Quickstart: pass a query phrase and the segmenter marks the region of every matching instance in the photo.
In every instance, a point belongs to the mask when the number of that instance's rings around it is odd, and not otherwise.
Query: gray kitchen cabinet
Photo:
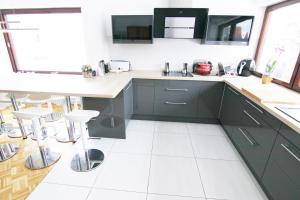
[[[221,106],[222,96],[224,87],[224,83],[222,82],[205,81],[201,81],[198,85],[197,87],[199,87],[198,98],[197,118],[200,118],[202,122],[213,123],[219,123],[219,113]]]
[[[186,81],[164,80],[155,80],[155,93],[154,114],[157,115],[168,116],[175,117],[173,116],[184,117],[196,117],[197,113],[197,104],[199,89],[196,84],[192,81]]]
[[[276,200],[300,200],[300,151],[299,146],[294,145],[294,141],[290,141],[278,134],[275,145],[273,149],[269,160],[264,174],[262,180],[263,185],[271,199]],[[294,133],[297,138],[298,145],[300,141],[300,134]]]
[[[153,114],[154,106],[154,82],[153,80],[135,79],[133,81],[133,92],[134,96],[133,101],[133,113],[136,115],[151,115]]]
[[[125,87],[123,91],[124,95],[124,110],[125,122],[126,128],[129,121],[132,117],[133,113],[133,85],[131,80]]]
[[[275,139],[277,135],[277,131],[270,126],[263,120],[248,109],[244,107],[239,114],[240,120],[239,126],[234,127],[232,128],[231,139],[239,151],[242,155],[244,159],[257,177],[261,178],[263,174],[266,164],[271,152]]]
[[[118,138],[125,139],[126,137],[125,112],[124,114],[124,93],[120,92],[117,97],[112,99],[102,98],[83,97],[83,109],[90,110],[97,110],[101,113],[99,116],[89,121],[87,124],[89,132],[89,136],[98,138],[102,137],[113,138]]]
[[[242,115],[241,111],[243,108],[241,103],[242,95],[234,89],[231,87],[227,85],[225,85],[223,95],[222,104],[221,106],[219,119],[223,127],[227,133],[230,138],[231,136],[234,128],[238,127],[241,123],[241,115]]]

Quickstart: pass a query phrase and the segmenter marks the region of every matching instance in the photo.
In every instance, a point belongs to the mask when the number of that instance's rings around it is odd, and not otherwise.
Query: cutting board
[[[278,87],[258,86],[253,87],[247,86],[249,87],[244,87],[242,88],[242,92],[259,102],[264,103],[268,103],[287,104],[300,104],[300,94],[296,94],[295,92],[290,91],[287,89]]]

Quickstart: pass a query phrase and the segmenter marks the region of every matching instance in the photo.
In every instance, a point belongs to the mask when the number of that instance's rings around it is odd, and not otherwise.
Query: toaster
[[[131,65],[130,61],[122,60],[111,60],[109,63],[110,72],[119,72],[130,71],[131,69]]]

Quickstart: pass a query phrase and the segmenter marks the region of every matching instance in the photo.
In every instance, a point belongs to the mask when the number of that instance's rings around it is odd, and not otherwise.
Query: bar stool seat
[[[98,116],[99,115],[99,111],[89,110],[76,110],[69,113],[65,114],[66,119],[75,123],[79,123],[80,124],[81,136],[82,144],[84,152],[82,153],[77,153],[73,158],[71,162],[71,168],[75,171],[80,172],[89,171],[94,169],[99,166],[100,166],[104,159],[104,155],[102,151],[97,149],[89,149],[86,147],[85,140],[85,134],[83,134],[89,131],[86,128],[86,123],[93,118]]]
[[[40,118],[48,114],[49,114],[50,110],[46,109],[36,108],[31,108],[29,109],[22,109],[17,111],[13,111],[13,114],[19,119],[24,119],[31,120],[32,122],[33,131],[37,138],[37,142],[39,149],[39,150],[32,153],[28,156],[25,162],[25,166],[30,169],[40,169],[45,168],[53,164],[59,160],[61,156],[61,154],[57,152],[53,151],[48,147],[45,147],[43,143],[41,135],[42,133],[40,121]]]

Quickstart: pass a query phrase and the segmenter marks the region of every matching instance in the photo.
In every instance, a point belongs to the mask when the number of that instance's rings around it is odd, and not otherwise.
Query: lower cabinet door
[[[268,159],[277,134],[277,132],[270,128],[262,126],[252,130],[247,127],[234,128],[232,136],[232,140],[234,144],[235,144],[247,163],[254,172],[257,177],[261,178]]]
[[[282,136],[278,135],[275,146],[274,146],[273,150],[262,179],[262,183],[273,200],[300,200],[300,154],[299,150],[288,141],[284,138]]]

